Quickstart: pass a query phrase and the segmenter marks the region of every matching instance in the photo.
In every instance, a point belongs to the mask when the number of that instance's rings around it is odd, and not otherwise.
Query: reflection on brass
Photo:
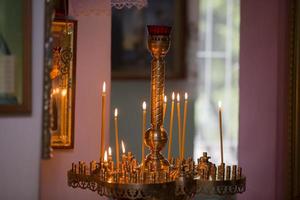
[[[198,172],[200,172],[201,177],[205,179],[208,179],[210,175],[211,171],[212,164],[213,163],[209,162],[210,157],[207,156],[207,152],[203,152],[203,156],[198,159]]]
[[[150,154],[146,156],[145,165],[147,166],[151,165],[150,170],[161,170],[166,169],[169,165],[169,163],[160,152],[167,142],[167,133],[163,126],[163,105],[165,82],[165,62],[164,58],[169,50],[170,44],[170,39],[169,35],[172,27],[166,27],[166,34],[162,35],[155,34],[155,29],[152,33],[152,30],[156,27],[152,26],[148,26],[148,30],[149,34],[148,39],[148,48],[153,58],[151,62],[151,127],[146,131],[144,140],[146,144],[150,149]]]
[[[222,163],[218,166],[218,179],[220,180],[224,180],[225,170],[225,165],[226,164]]]
[[[50,108],[50,121],[51,143],[52,148],[73,148],[73,143],[74,133],[73,129],[74,125],[74,110],[75,102],[74,104],[75,80],[75,72],[76,28],[76,21],[72,20],[56,20],[52,24],[53,45],[52,58],[52,67],[49,74],[51,81]]]
[[[231,172],[231,167],[230,166],[226,166],[226,180],[230,180]]]
[[[232,179],[235,180],[236,178],[236,173],[237,167],[238,166],[234,165],[232,167]]]
[[[160,152],[167,142],[167,133],[164,128],[162,123],[164,88],[165,74],[164,76],[165,66],[163,58],[169,50],[170,42],[170,27],[160,26],[148,26],[149,35],[148,46],[153,58],[151,65],[152,72],[151,81],[151,126],[146,132],[144,141],[150,149],[150,153],[144,162],[139,163],[130,151],[127,155],[123,153],[120,167],[115,167],[113,159],[102,159],[97,163],[94,161],[87,165],[81,161],[77,164],[72,163],[72,168],[68,172],[68,186],[75,188],[89,189],[96,192],[101,196],[105,196],[109,198],[123,200],[186,200],[191,199],[197,194],[231,196],[245,191],[246,179],[244,176],[239,176],[233,180],[229,174],[224,181],[225,169],[225,165],[223,162],[216,170],[216,165],[209,161],[210,158],[205,151],[196,164],[192,158],[183,159],[177,158],[170,158],[170,164]],[[231,167],[227,166],[227,173],[230,174]],[[90,169],[86,168],[90,165]]]
[[[216,180],[216,173],[217,169],[215,164],[213,164],[211,168],[211,170],[210,175],[212,180]]]

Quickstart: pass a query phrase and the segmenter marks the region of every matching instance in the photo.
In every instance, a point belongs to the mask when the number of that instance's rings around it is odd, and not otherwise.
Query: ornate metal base
[[[245,186],[246,178],[244,177],[238,180],[223,181],[217,180],[214,181],[210,180],[205,180],[189,178],[184,178],[182,177],[177,180],[158,184],[156,183],[150,183],[146,184],[140,183],[118,183],[107,181],[101,181],[97,175],[89,175],[77,174],[69,170],[68,175],[68,182],[69,186],[76,188],[89,189],[97,193],[102,196],[106,196],[114,199],[125,200],[186,200],[193,199],[197,193],[206,196],[231,196],[245,191]]]
[[[196,165],[191,158],[187,160],[172,159],[170,166],[167,170],[159,171],[153,171],[146,167],[138,166],[135,160],[132,156],[128,156],[122,163],[120,170],[113,170],[110,162],[102,162],[98,163],[91,161],[89,170],[83,161],[79,165],[73,164],[72,169],[68,171],[68,185],[74,188],[90,189],[102,196],[106,196],[115,199],[120,199],[137,200],[141,199],[148,200],[185,200],[192,199],[197,194],[212,196],[231,196],[245,191],[246,178],[242,176],[240,167],[232,166],[226,166],[226,174],[224,170],[225,166],[223,163],[216,169],[215,165],[209,162],[209,158],[205,152]]]

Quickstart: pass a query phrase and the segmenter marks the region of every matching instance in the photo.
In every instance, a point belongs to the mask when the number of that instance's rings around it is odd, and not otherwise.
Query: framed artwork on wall
[[[0,3],[0,115],[5,114],[29,114],[31,111],[31,26],[31,0],[1,0]]]
[[[55,19],[52,23],[52,35],[53,39],[52,48],[52,66],[49,74],[51,82],[50,103],[50,121],[51,143],[52,148],[74,148],[74,126],[75,94],[76,50],[77,21],[66,17],[63,18]]]
[[[149,64],[151,60],[151,56],[147,49],[147,40],[146,42],[147,35],[146,26],[153,24],[172,26],[172,34],[171,39],[173,44],[166,58],[166,78],[178,79],[179,78],[184,78],[186,74],[185,65],[185,47],[186,31],[185,27],[186,21],[186,5],[185,1],[177,0],[167,0],[163,1],[155,0],[148,3],[147,7],[140,9],[133,8],[129,9],[123,9],[119,10],[114,8],[112,10],[112,31],[111,36],[112,40],[111,57],[111,71],[113,79],[145,79],[150,78],[150,68]]]

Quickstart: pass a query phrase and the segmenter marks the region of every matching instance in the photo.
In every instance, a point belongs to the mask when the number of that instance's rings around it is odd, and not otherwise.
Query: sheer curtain
[[[237,163],[238,128],[239,88],[239,35],[240,13],[240,0],[200,0],[198,3],[198,47],[196,55],[197,61],[196,67],[197,75],[197,95],[195,105],[195,126],[196,131],[194,141],[194,158],[200,157],[203,151],[207,151],[209,155],[213,156],[212,161],[218,163],[220,162],[220,150],[218,118],[218,100],[222,101],[223,107],[224,161],[229,164]]]

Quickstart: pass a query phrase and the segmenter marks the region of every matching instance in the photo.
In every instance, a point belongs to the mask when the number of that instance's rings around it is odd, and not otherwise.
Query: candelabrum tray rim
[[[180,177],[174,180],[168,182],[148,183],[132,183],[112,182],[108,180],[100,180],[100,177],[96,174],[78,174],[71,171],[73,170],[68,170],[68,183],[70,187],[76,188],[89,189],[93,191],[98,191],[98,195],[110,197],[117,198],[126,196],[129,199],[136,199],[143,198],[147,196],[156,195],[158,193],[166,195],[183,196],[192,196],[197,194],[214,196],[215,195],[223,196],[234,195],[238,193],[243,193],[246,188],[246,177],[244,176],[238,179],[234,180],[202,180],[197,177]],[[152,191],[155,191],[155,194],[152,194]],[[174,194],[173,194],[169,191],[174,191]]]

